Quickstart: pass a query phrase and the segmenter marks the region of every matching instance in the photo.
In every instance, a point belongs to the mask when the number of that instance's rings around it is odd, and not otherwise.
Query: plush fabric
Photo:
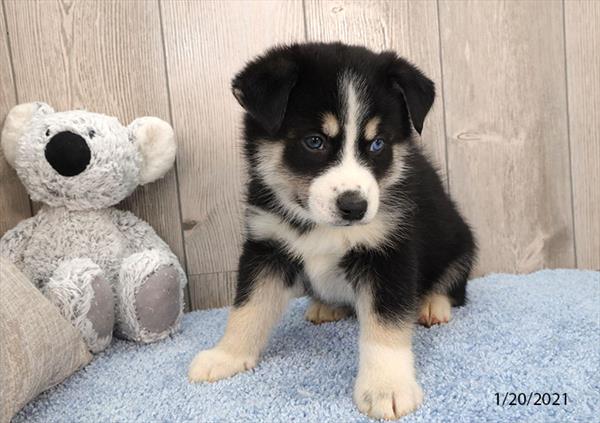
[[[600,272],[558,270],[538,272],[527,276],[493,275],[468,282],[470,303],[455,312],[450,324],[429,329],[417,327],[414,340],[417,376],[425,392],[424,404],[417,412],[405,418],[402,422],[498,422],[503,421],[551,422],[597,421],[600,414],[599,348],[600,334],[598,318],[600,299]],[[181,421],[348,422],[369,420],[356,411],[351,398],[357,363],[357,323],[353,319],[315,326],[302,319],[307,300],[295,300],[274,334],[261,362],[255,370],[212,384],[188,384],[187,367],[197,351],[212,346],[223,333],[227,313],[225,309],[193,312],[184,316],[182,333],[152,345],[139,345],[120,341],[82,371],[30,404],[16,417],[15,422],[38,422],[121,421],[132,422]],[[568,405],[496,406],[496,391],[503,397],[505,392],[567,393]]]
[[[2,147],[9,162],[16,170],[31,198],[45,204],[35,216],[19,223],[0,239],[0,254],[18,267],[80,332],[92,352],[102,351],[112,341],[114,321],[116,335],[142,342],[151,342],[161,339],[178,330],[183,310],[183,289],[188,280],[177,258],[149,225],[132,214],[112,207],[133,192],[138,185],[151,182],[163,176],[174,163],[176,148],[173,129],[168,123],[154,117],[140,117],[126,127],[113,117],[81,110],[56,112],[47,104],[38,102],[16,105],[8,114],[2,132]],[[156,312],[152,320],[138,313],[151,308]],[[152,322],[152,328],[145,326],[144,320]],[[159,323],[157,316],[166,319]]]
[[[16,171],[32,199],[56,207],[64,206],[72,210],[96,209],[115,205],[132,193],[138,185],[149,183],[163,176],[174,164],[176,149],[173,130],[169,124],[155,117],[142,117],[135,120],[128,126],[124,126],[114,117],[82,110],[56,112],[47,104],[39,102],[16,105],[8,114],[2,130],[1,144],[6,158]],[[47,146],[53,137],[66,132],[82,137],[91,152],[91,160],[84,171],[70,177],[60,177],[47,159]]]
[[[26,403],[43,391],[65,379],[82,366],[90,362],[91,356],[77,330],[61,316],[55,306],[50,303],[13,264],[0,257],[0,422],[6,422]]]
[[[48,283],[44,284],[44,279],[34,278],[41,287],[44,294],[59,310],[65,318],[73,324],[80,332],[92,352],[100,351],[110,344],[114,322],[114,300],[112,290],[104,278],[102,269],[89,258],[74,258],[61,262],[54,272],[48,275]]]

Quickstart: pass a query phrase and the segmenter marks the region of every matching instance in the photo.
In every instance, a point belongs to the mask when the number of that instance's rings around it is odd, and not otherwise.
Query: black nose
[[[342,218],[350,221],[362,219],[367,209],[368,203],[358,191],[346,191],[339,196],[336,202]]]
[[[75,176],[83,172],[89,164],[91,156],[90,150],[84,138],[77,134],[68,131],[64,131],[53,136],[46,146],[45,151],[45,155],[46,159],[49,163],[60,175],[68,177]]]

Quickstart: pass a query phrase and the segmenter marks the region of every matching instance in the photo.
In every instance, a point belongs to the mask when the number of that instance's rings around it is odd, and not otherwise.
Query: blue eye
[[[325,143],[324,138],[318,135],[311,135],[304,138],[303,142],[306,147],[310,150],[323,150]]]
[[[373,141],[372,141],[369,147],[369,151],[373,153],[379,153],[384,147],[385,143],[383,139],[381,138],[377,138]]]

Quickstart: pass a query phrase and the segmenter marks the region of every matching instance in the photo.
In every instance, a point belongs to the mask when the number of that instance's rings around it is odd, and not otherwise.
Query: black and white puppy
[[[411,334],[415,321],[428,326],[449,321],[452,307],[465,303],[465,285],[475,257],[475,243],[470,229],[443,188],[440,178],[417,144],[427,114],[434,100],[434,84],[414,66],[391,51],[378,54],[361,47],[318,43],[276,47],[248,64],[233,80],[233,93],[246,112],[244,121],[245,153],[249,169],[246,216],[246,239],[240,261],[236,296],[223,339],[212,349],[198,353],[188,373],[191,381],[215,381],[254,367],[272,329],[290,300],[300,289],[308,293],[313,301],[305,316],[316,323],[343,318],[354,308],[360,325],[360,364],[353,397],[360,411],[376,418],[397,418],[419,407],[423,394],[416,381],[411,348]]]

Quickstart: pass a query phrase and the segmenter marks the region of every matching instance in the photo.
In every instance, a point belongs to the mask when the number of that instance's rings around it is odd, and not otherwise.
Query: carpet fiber
[[[598,422],[600,414],[599,348],[600,272],[555,270],[523,276],[493,275],[471,281],[468,286],[470,301],[466,307],[454,310],[453,320],[447,325],[429,329],[418,327],[414,340],[418,379],[426,393],[423,406],[402,422],[473,421],[565,421]],[[198,350],[212,346],[222,334],[227,314],[225,309],[193,312],[185,316],[182,333],[160,343],[144,346],[118,340],[89,365],[62,384],[43,394],[16,417],[15,422],[55,422],[248,421],[278,421],[343,422],[369,420],[356,411],[351,399],[357,364],[357,324],[355,319],[315,326],[304,321],[302,315],[308,303],[304,298],[294,301],[284,319],[275,332],[261,362],[255,370],[212,384],[187,384],[187,366]],[[537,396],[533,395],[529,405],[497,405],[496,392],[501,403],[507,393],[560,393],[560,405],[533,405]]]

